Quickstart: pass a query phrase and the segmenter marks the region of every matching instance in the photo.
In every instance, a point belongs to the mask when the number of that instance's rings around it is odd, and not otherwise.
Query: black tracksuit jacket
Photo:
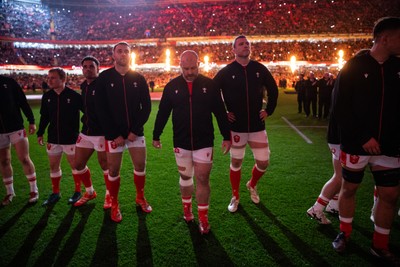
[[[79,133],[79,128],[80,110],[82,110],[82,99],[80,94],[73,90],[67,87],[58,95],[53,89],[44,93],[42,98],[40,112],[41,117],[40,118],[39,128],[37,132],[37,136],[43,136],[43,135],[48,125],[48,142],[54,144],[68,145],[69,144],[75,144]]]
[[[190,95],[187,82],[182,75],[175,78],[166,85],[160,102],[153,133],[153,140],[159,140],[171,112],[172,112],[173,136],[174,147],[179,147],[191,151],[214,146],[214,131],[212,113],[214,114],[217,120],[220,131],[223,136],[224,140],[230,140],[230,131],[225,108],[221,96],[220,90],[216,88],[213,80],[200,74],[193,82],[192,95]]]
[[[9,133],[20,130],[24,128],[24,122],[21,113],[21,109],[28,120],[30,124],[34,124],[35,122],[33,113],[28,103],[25,95],[22,89],[17,82],[13,79],[0,75],[0,134]]]
[[[96,102],[96,112],[102,128],[104,132],[106,140],[113,140],[121,135],[125,140],[131,132],[138,136],[144,136],[144,125],[148,120],[151,110],[151,103],[149,91],[147,83],[144,77],[140,74],[134,71],[130,70],[124,75],[116,71],[115,66],[100,73],[97,79]]]
[[[268,69],[261,63],[251,60],[247,66],[243,66],[236,61],[234,61],[219,71],[214,78],[218,88],[222,89],[223,97],[228,111],[234,113],[236,121],[231,124],[231,130],[237,132],[255,132],[265,130],[265,122],[260,119],[259,114],[263,106],[263,100],[267,97],[267,104],[265,109],[270,117],[276,108],[278,95],[278,89],[275,81]]]
[[[89,85],[85,80],[80,86],[83,105],[83,111],[84,113],[81,119],[82,123],[82,133],[88,136],[104,136],[104,133],[101,127],[100,122],[97,116],[96,109],[96,99],[95,101],[96,93],[96,88],[97,80],[93,80]]]
[[[341,146],[341,150],[349,154],[358,155],[368,155],[361,146],[373,137],[380,143],[382,155],[400,157],[400,58],[393,56],[386,60],[383,64],[379,64],[369,53],[364,53],[349,60],[341,71],[335,84],[333,95],[333,113],[338,123],[340,130]]]

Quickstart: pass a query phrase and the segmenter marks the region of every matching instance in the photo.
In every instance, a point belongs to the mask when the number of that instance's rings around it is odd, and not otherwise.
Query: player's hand
[[[263,121],[265,121],[267,119],[268,115],[268,113],[263,109],[262,109],[259,114],[260,115],[260,119]]]
[[[231,145],[231,141],[229,140],[223,140],[222,145],[222,150],[224,155],[228,153],[230,151]]]
[[[235,116],[233,112],[227,112],[228,121],[232,123],[236,121],[236,120]]]
[[[153,140],[152,143],[153,147],[155,147],[157,149],[161,149],[162,147],[161,141],[159,140]]]
[[[138,135],[133,134],[135,133],[130,132],[127,138],[129,141],[134,142],[136,140],[137,136]]]
[[[38,140],[39,145],[44,146],[43,137],[42,136],[38,136],[37,140]]]
[[[117,138],[113,140],[117,146],[124,146],[125,144],[125,140],[122,136],[118,136]]]
[[[30,124],[29,127],[29,134],[31,134],[31,135],[35,133],[36,131],[36,125],[34,124]]]
[[[381,151],[379,143],[373,138],[372,138],[368,141],[362,146],[364,150],[368,153],[372,155],[376,155],[381,154]]]

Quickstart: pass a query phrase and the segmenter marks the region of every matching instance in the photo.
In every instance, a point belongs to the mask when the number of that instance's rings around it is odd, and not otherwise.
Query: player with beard
[[[113,48],[114,67],[108,69],[102,72],[97,81],[96,112],[105,135],[106,143],[106,150],[109,174],[108,175],[109,188],[112,202],[111,213],[111,219],[116,222],[120,222],[122,218],[119,206],[118,197],[120,186],[120,169],[124,149],[128,148],[134,167],[134,181],[136,188],[136,203],[141,207],[142,211],[148,213],[152,211],[152,207],[149,205],[144,196],[144,192],[146,168],[146,147],[144,133],[144,125],[147,121],[151,111],[151,102],[148,88],[148,84],[142,75],[130,69],[130,63],[131,49],[128,43],[124,42],[119,42]]]
[[[210,188],[209,179],[212,166],[214,133],[212,114],[216,116],[221,133],[224,138],[222,146],[225,155],[231,147],[229,124],[220,92],[212,80],[198,73],[199,62],[197,53],[188,49],[181,54],[180,65],[182,74],[171,81],[165,87],[156,119],[153,134],[153,147],[161,148],[160,136],[172,111],[174,151],[180,177],[179,181],[185,221],[190,222],[195,218],[192,212],[192,196],[194,191],[193,176],[196,180],[196,196],[199,220],[199,227],[201,234],[207,234],[211,228],[208,219],[208,213],[210,197]]]
[[[75,166],[77,174],[84,185],[86,189],[86,193],[73,205],[80,206],[97,197],[97,195],[93,188],[90,170],[86,165],[89,159],[96,149],[97,153],[98,161],[103,171],[106,188],[106,193],[103,208],[107,209],[111,208],[111,199],[108,188],[108,174],[107,159],[105,149],[105,143],[104,132],[101,127],[97,116],[95,107],[96,105],[96,91],[97,85],[96,80],[99,74],[99,62],[95,57],[87,56],[81,62],[82,68],[82,72],[86,80],[81,84],[81,88],[84,114],[81,119],[82,123],[82,130],[76,143],[75,160]]]
[[[269,164],[270,152],[267,134],[265,127],[265,120],[273,114],[277,104],[278,92],[278,88],[274,79],[269,71],[265,66],[258,62],[250,59],[251,48],[250,43],[245,36],[242,35],[235,38],[233,45],[233,52],[235,55],[235,60],[219,71],[214,79],[217,85],[222,91],[223,96],[228,112],[228,118],[231,124],[231,134],[232,146],[230,152],[231,157],[230,172],[230,180],[232,188],[232,197],[228,209],[231,213],[237,210],[239,202],[239,191],[241,176],[241,169],[247,143],[252,150],[255,161],[250,180],[245,185],[250,192],[251,200],[257,205],[260,201],[256,186],[258,182],[266,170]],[[263,107],[263,102],[266,97],[267,101],[266,107]]]
[[[370,252],[374,255],[384,259],[394,266],[400,266],[400,260],[389,248],[389,235],[392,226],[399,194],[400,164],[400,74],[400,60],[397,56],[400,52],[400,17],[386,17],[378,20],[375,24],[373,31],[373,45],[369,52],[359,54],[348,61],[339,73],[333,92],[332,113],[338,123],[340,134],[342,174],[343,178],[339,198],[340,233],[332,243],[334,249],[338,252],[344,252],[353,230],[352,225],[355,212],[355,201],[356,193],[362,181],[366,167],[369,167],[374,179],[378,196],[373,216],[374,220],[374,230]]]

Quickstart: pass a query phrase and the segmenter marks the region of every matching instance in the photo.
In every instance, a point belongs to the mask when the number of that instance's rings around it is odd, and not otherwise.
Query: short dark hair
[[[53,68],[48,71],[49,73],[53,73],[53,72],[58,74],[61,80],[66,80],[67,75],[65,71],[61,68],[60,67],[56,67],[54,68]]]
[[[116,48],[118,45],[124,45],[128,47],[130,49],[131,48],[129,44],[128,43],[124,41],[122,41],[118,42],[118,43],[114,45],[113,50],[114,52]]]
[[[97,58],[96,58],[92,56],[86,56],[82,59],[81,64],[82,66],[84,62],[84,61],[89,60],[94,62],[97,66],[98,68],[100,65],[100,64]]]
[[[246,38],[246,36],[244,35],[241,35],[237,36],[234,40],[232,44],[232,47],[235,48],[236,42],[237,40],[242,38]]]
[[[379,19],[375,22],[375,24],[373,30],[373,36],[374,40],[382,33],[389,30],[395,30],[400,29],[400,17],[384,17]]]

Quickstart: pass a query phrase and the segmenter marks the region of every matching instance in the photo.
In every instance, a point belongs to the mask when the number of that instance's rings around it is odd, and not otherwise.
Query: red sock
[[[192,198],[191,196],[187,197],[183,197],[182,195],[182,202],[185,215],[187,213],[191,213],[192,211]]]
[[[345,233],[345,237],[348,239],[350,236],[352,232],[352,223],[348,223],[341,221],[340,222],[340,231]]]
[[[256,166],[255,164],[252,170],[252,177],[250,181],[250,185],[253,189],[257,184],[257,183],[265,172],[266,171],[261,172]]]
[[[83,173],[79,174],[79,176],[81,180],[85,187],[86,188],[88,188],[92,186],[91,174],[89,168],[86,168],[86,171]]]
[[[373,236],[373,247],[380,250],[389,250],[389,245],[388,247],[389,241],[389,235],[385,234],[378,233],[377,231],[374,231]]]
[[[230,180],[232,188],[232,195],[236,197],[236,199],[239,199],[239,191],[241,176],[241,169],[235,171],[231,169],[230,170]]]
[[[113,179],[111,180],[109,180],[109,184],[110,188],[109,188],[111,199],[112,197],[112,204],[114,205],[118,204],[118,196],[120,185],[120,177],[119,175],[116,177],[110,177],[110,176],[108,177]]]
[[[207,221],[208,223],[208,213],[209,205],[207,204],[198,204],[198,211],[199,221]]]
[[[60,184],[61,176],[57,176],[59,177],[51,177],[52,187],[52,189],[53,193],[57,193],[56,194],[60,193]]]
[[[73,174],[71,175],[73,175],[75,190],[75,192],[81,192],[81,180],[80,175],[73,172]]]
[[[140,175],[136,173],[134,173],[134,181],[136,188],[136,199],[144,199],[144,193],[145,179],[145,175]]]
[[[109,190],[110,187],[108,177],[108,172],[104,172],[103,174],[106,188],[106,190]]]
[[[317,202],[323,206],[327,206],[329,202],[330,201],[327,201],[325,200],[320,197],[318,197],[317,200]]]

